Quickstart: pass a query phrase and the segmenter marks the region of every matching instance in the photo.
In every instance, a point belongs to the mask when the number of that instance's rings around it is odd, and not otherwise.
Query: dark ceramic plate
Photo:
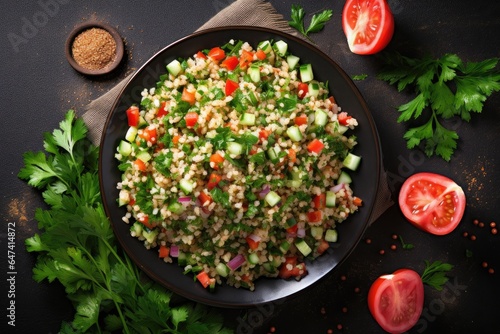
[[[351,80],[339,66],[326,55],[310,44],[298,38],[277,31],[253,27],[225,27],[203,31],[184,38],[166,47],[155,55],[131,77],[116,101],[105,125],[100,147],[100,175],[101,191],[106,212],[110,219],[117,238],[126,252],[138,266],[154,280],[162,284],[172,291],[190,299],[210,305],[224,307],[245,307],[280,300],[301,291],[319,280],[333,269],[350,254],[362,236],[369,221],[378,188],[381,159],[379,140],[375,124],[361,95]],[[354,131],[359,141],[354,153],[362,155],[362,162],[357,172],[352,173],[354,193],[363,199],[364,204],[357,213],[350,217],[338,227],[339,241],[323,255],[311,263],[307,263],[308,275],[300,281],[264,278],[258,279],[254,292],[225,285],[218,286],[213,293],[203,287],[190,276],[183,275],[183,269],[175,264],[167,264],[158,258],[157,252],[147,250],[140,241],[130,236],[129,226],[121,220],[126,210],[117,206],[118,191],[115,184],[121,179],[117,161],[114,157],[118,143],[124,136],[127,129],[126,110],[131,104],[140,102],[140,92],[146,87],[154,87],[161,74],[165,73],[165,65],[175,58],[191,56],[200,50],[222,45],[232,39],[246,41],[255,46],[262,40],[283,40],[288,43],[290,52],[300,57],[302,63],[312,63],[317,79],[329,82],[329,88],[340,106],[358,119],[359,127]]]

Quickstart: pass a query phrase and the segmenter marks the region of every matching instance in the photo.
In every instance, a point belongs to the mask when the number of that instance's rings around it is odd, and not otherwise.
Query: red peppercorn
[[[371,244],[372,240],[370,238],[366,238],[368,239],[365,239],[366,244]]]
[[[484,223],[482,222],[480,222],[479,225],[479,227],[482,227],[480,228],[484,227]]]
[[[355,287],[354,290],[355,293],[359,293],[360,292],[360,288],[359,287]]]
[[[491,229],[492,228],[496,227],[496,223],[495,222],[491,222],[490,225]]]
[[[497,230],[496,228],[492,228],[491,231],[492,234],[496,235],[498,231]]]
[[[398,235],[396,234],[394,234],[391,236],[393,240],[397,240],[398,239]]]
[[[393,251],[397,249],[397,246],[394,244],[393,243],[390,247],[392,251],[393,249]]]
[[[468,236],[468,232],[464,232],[463,235],[463,237],[467,237]]]
[[[494,269],[493,268],[489,268],[488,271],[489,274],[494,274]]]
[[[475,241],[477,239],[475,235],[471,235],[470,238],[470,240]]]
[[[482,266],[483,268],[487,268],[488,267],[488,263],[484,261],[483,263],[482,261]]]
[[[479,223],[480,222],[476,219],[474,219],[473,222],[474,225],[478,225]]]
[[[386,250],[381,249],[379,252],[380,255],[384,255],[385,251]]]

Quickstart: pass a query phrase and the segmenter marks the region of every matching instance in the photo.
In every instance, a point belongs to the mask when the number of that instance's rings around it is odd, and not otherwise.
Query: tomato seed
[[[482,266],[483,268],[487,268],[488,267],[488,263],[486,262],[482,262]]]

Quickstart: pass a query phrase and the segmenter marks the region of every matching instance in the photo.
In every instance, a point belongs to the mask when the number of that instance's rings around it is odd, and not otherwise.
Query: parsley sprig
[[[421,276],[422,282],[434,288],[439,291],[443,290],[443,285],[450,279],[445,275],[452,270],[454,266],[450,264],[439,261],[435,261],[432,263],[426,260],[425,263],[426,266]]]
[[[50,208],[36,210],[35,217],[39,223],[40,233],[25,240],[27,251],[39,253],[33,272],[33,277],[38,283],[46,279],[50,282],[57,280],[62,284],[75,309],[75,316],[71,323],[62,323],[61,333],[91,332],[96,333],[119,331],[125,333],[230,333],[222,325],[221,315],[198,304],[187,303],[174,306],[170,304],[172,293],[152,282],[145,280],[138,268],[120,248],[104,211],[99,191],[99,182],[97,172],[98,150],[86,137],[87,129],[82,119],[76,119],[74,111],[69,111],[60,125],[60,129],[45,134],[44,141],[45,152],[28,152],[24,154],[24,166],[17,175],[42,191],[43,198]]]
[[[398,91],[402,91],[409,87],[414,87],[416,97],[398,108],[400,115],[397,122],[408,122],[412,120],[418,120],[422,124],[409,128],[404,137],[407,141],[407,148],[412,149],[422,145],[427,156],[438,155],[446,161],[450,160],[457,146],[459,135],[453,130],[446,127],[443,121],[455,117],[467,122],[471,119],[471,113],[481,113],[485,101],[492,93],[500,90],[500,73],[496,68],[499,58],[493,58],[478,62],[464,63],[456,54],[446,54],[440,58],[434,59],[428,56],[420,59],[407,57],[397,53],[386,53],[382,55],[385,65],[379,73],[378,78],[397,86]],[[424,124],[421,120],[428,117]]]
[[[302,6],[295,4],[291,8],[291,19],[288,23],[291,27],[296,29],[298,31],[303,35],[308,38],[310,33],[315,33],[321,31],[332,16],[332,10],[324,10],[318,14],[314,14],[308,27],[306,29],[304,23],[305,12]]]

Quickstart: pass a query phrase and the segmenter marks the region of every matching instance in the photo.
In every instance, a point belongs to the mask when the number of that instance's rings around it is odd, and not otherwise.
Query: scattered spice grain
[[[496,228],[492,228],[491,231],[492,234],[495,235],[496,235],[498,231],[497,230]]]
[[[397,248],[398,247],[394,244],[393,243],[390,247],[391,250],[395,251]]]
[[[488,271],[489,274],[494,274],[494,269],[493,268],[489,268]]]
[[[107,31],[101,28],[90,28],[77,35],[74,40],[72,46],[72,55],[75,61],[81,66],[87,69],[94,70],[102,69],[104,68],[113,62],[116,56],[116,51],[117,45],[112,35]]]

